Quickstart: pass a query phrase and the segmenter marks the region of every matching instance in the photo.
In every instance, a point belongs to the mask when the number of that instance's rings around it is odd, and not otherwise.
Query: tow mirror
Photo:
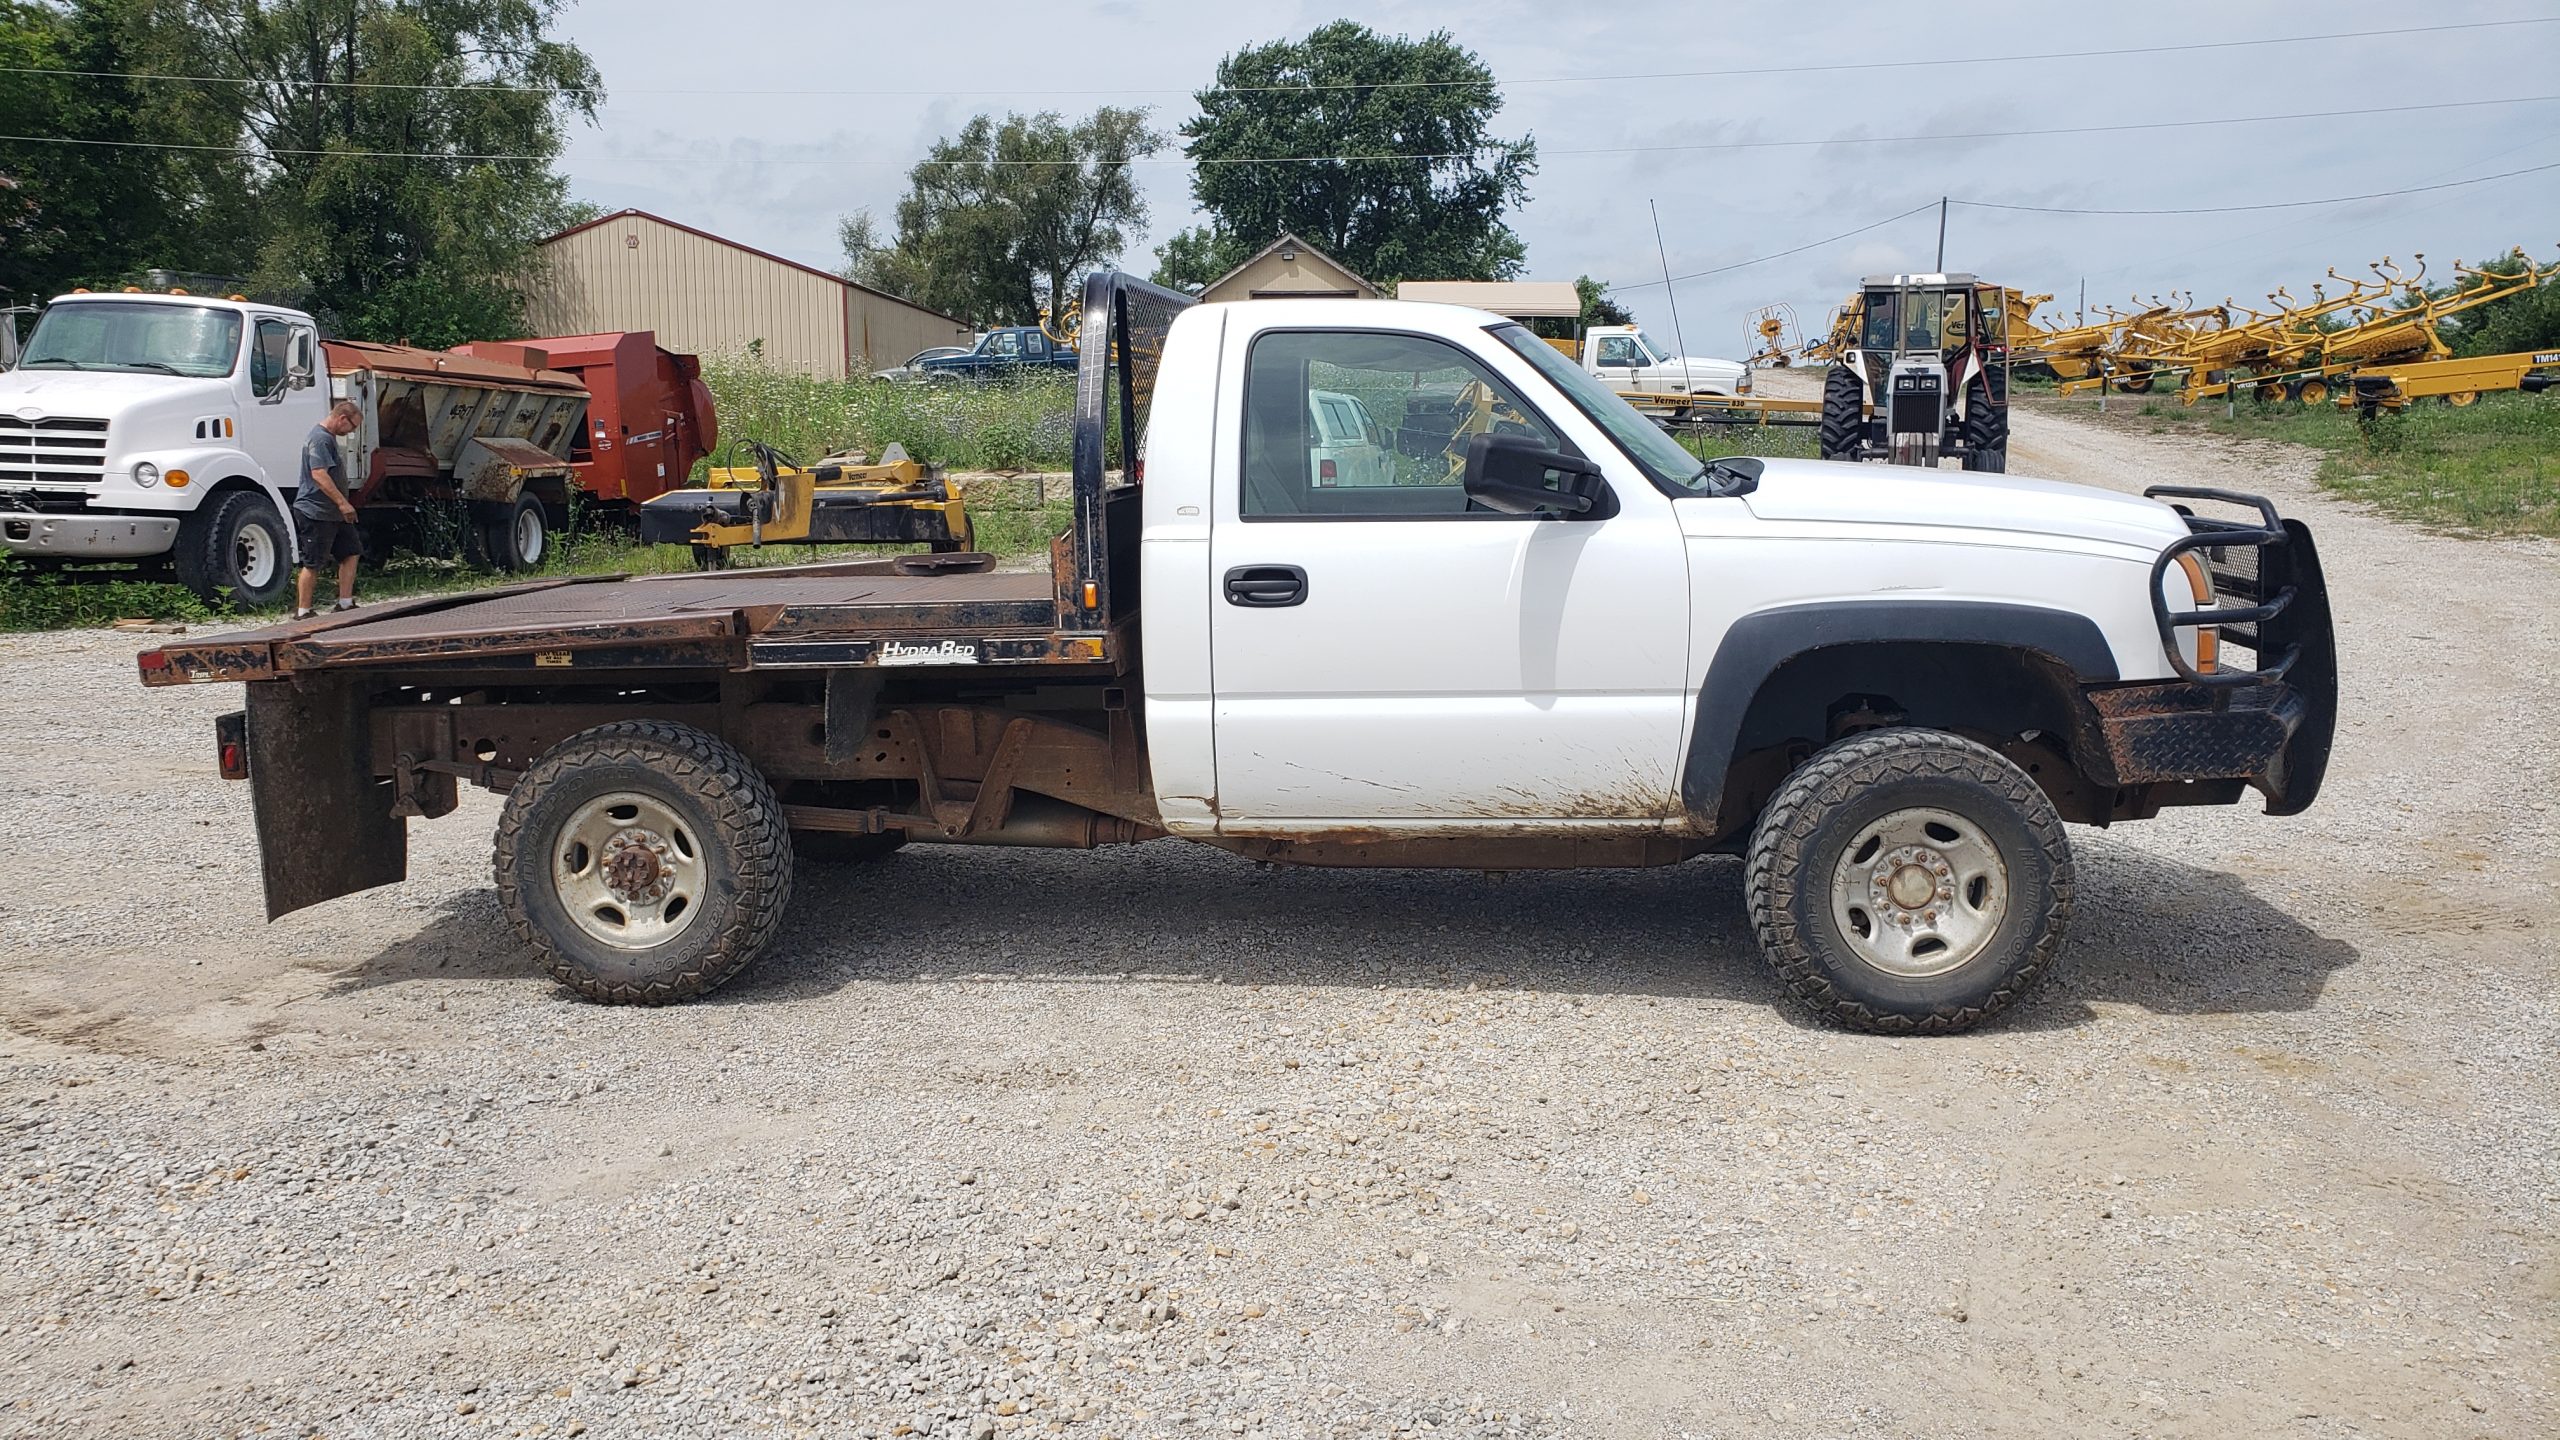
[[[1605,490],[1600,468],[1590,460],[1548,449],[1526,436],[1485,433],[1470,438],[1463,473],[1463,488],[1469,500],[1505,514],[1532,514],[1545,509],[1576,517],[1593,512]]]

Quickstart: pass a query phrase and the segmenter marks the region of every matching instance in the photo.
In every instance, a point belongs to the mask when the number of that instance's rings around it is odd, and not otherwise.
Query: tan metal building
[[[538,336],[649,329],[668,349],[704,355],[759,354],[768,364],[825,378],[843,378],[897,365],[927,347],[970,344],[974,332],[966,323],[830,274],[645,212],[625,209],[569,229],[540,243],[544,271],[528,305],[527,322]]]
[[[1293,234],[1283,233],[1278,239],[1203,289],[1200,299],[1213,302],[1263,298],[1380,298],[1377,287]]]

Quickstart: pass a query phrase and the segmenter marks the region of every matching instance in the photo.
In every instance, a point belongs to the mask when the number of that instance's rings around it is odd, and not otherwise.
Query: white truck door
[[[281,491],[288,502],[301,481],[300,448],[310,428],[325,417],[328,401],[324,384],[297,389],[294,380],[297,365],[319,363],[308,327],[277,316],[252,314],[239,386],[241,447],[264,470],[267,483]]]
[[[1421,829],[1545,819],[1635,829],[1677,813],[1677,755],[1687,684],[1687,559],[1668,502],[1610,450],[1614,515],[1573,521],[1469,510],[1451,454],[1463,455],[1468,435],[1489,428],[1531,435],[1552,448],[1568,448],[1560,431],[1484,361],[1444,339],[1377,331],[1231,328],[1225,344],[1220,425],[1209,565],[1218,826],[1223,833],[1283,835],[1352,820]],[[1317,487],[1309,456],[1326,442],[1309,402],[1313,390],[1354,396],[1398,435],[1392,485]]]

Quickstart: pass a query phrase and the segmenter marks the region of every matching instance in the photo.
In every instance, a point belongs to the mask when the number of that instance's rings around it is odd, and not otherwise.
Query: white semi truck
[[[564,983],[600,1001],[666,1003],[712,989],[777,940],[797,861],[871,859],[907,843],[1076,847],[1185,840],[1276,863],[1505,869],[1667,865],[1712,852],[1744,857],[1700,879],[1739,878],[1759,944],[1786,989],[1843,1025],[1906,1033],[1965,1029],[2025,994],[2058,956],[2075,888],[2065,821],[2104,825],[2259,794],[2273,815],[2298,814],[2318,793],[2338,704],[2331,617],[2310,532],[2260,499],[2191,489],[2148,498],[2024,479],[1787,460],[1698,460],[1548,344],[1491,313],[1422,303],[1301,299],[1214,305],[1108,273],[1090,281],[1077,406],[1073,521],[1037,572],[996,572],[986,556],[942,555],[452,597],[174,643],[139,657],[146,685],[245,681],[246,708],[216,726],[221,768],[251,785],[272,916],[403,878],[408,819],[449,814],[464,780],[502,792],[495,888],[530,953]],[[1400,467],[1392,484],[1326,485],[1322,462],[1344,436],[1323,415],[1338,396],[1434,396],[1469,390],[1443,464]]]
[[[716,431],[691,357],[666,355],[646,333],[528,342],[480,342],[450,352],[322,339],[312,316],[295,309],[232,297],[130,291],[63,295],[44,308],[13,370],[0,375],[0,550],[38,564],[162,563],[198,595],[255,609],[283,596],[295,557],[287,507],[300,482],[301,443],[338,398],[357,402],[365,419],[340,445],[371,550],[436,534],[504,570],[538,566],[576,488],[613,502],[640,502],[682,481]]]

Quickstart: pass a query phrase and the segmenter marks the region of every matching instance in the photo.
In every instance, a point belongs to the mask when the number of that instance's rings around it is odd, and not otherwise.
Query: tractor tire
[[[280,602],[290,591],[293,568],[293,543],[289,520],[262,491],[236,489],[213,499],[183,520],[170,560],[179,582],[209,604],[230,604],[242,610],[260,609]]]
[[[519,936],[557,981],[591,1000],[620,1004],[660,1005],[699,996],[728,981],[756,957],[777,928],[792,889],[792,851],[782,807],[761,775],[734,748],[701,730],[669,722],[633,720],[596,727],[566,739],[536,760],[508,794],[494,843],[493,866],[501,903]]]
[[[2048,970],[2062,945],[2073,894],[2073,862],[2062,823],[2042,789],[2011,761],[1967,739],[1926,728],[1892,728],[1856,734],[1816,754],[1790,777],[1756,824],[1746,862],[1746,901],[1763,954],[1796,997],[1833,1022],[1867,1032],[1941,1034],[1967,1030],[2018,1000]]]
[[[2152,390],[2155,380],[2154,370],[2147,366],[2142,366],[2114,379],[2113,386],[2119,392],[2133,394],[2147,394]]]
[[[550,529],[548,517],[540,498],[530,493],[521,493],[511,505],[490,505],[483,513],[480,551],[492,568],[507,573],[520,573],[538,569],[550,554]]]
[[[1856,460],[1866,435],[1863,388],[1855,372],[1845,365],[1833,365],[1826,371],[1818,440],[1820,458],[1827,460]]]
[[[2008,406],[1993,404],[1988,386],[1978,382],[1969,388],[1963,424],[1965,449],[1962,464],[1963,470],[1990,473],[2005,473],[2009,435],[2009,411]]]
[[[974,549],[974,520],[964,514],[959,534],[946,539],[939,539],[929,542],[929,552],[936,554],[967,553]]]

